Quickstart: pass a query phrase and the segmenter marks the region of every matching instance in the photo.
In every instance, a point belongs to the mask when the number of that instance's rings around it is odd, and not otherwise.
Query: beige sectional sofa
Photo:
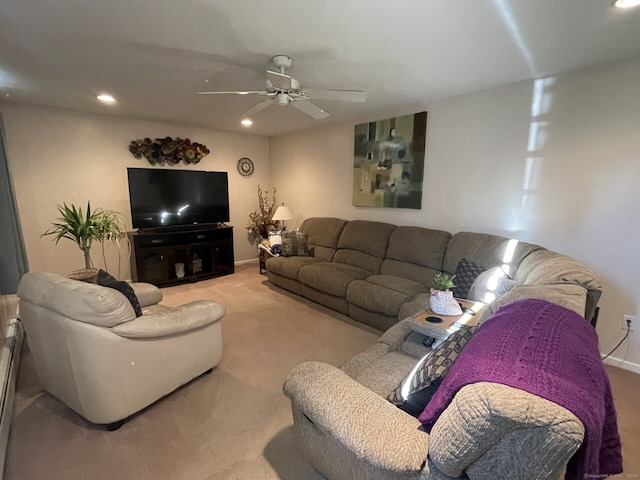
[[[464,258],[487,269],[502,265],[518,284],[514,289],[492,302],[481,312],[479,320],[492,313],[502,305],[521,298],[542,298],[569,308],[590,320],[594,319],[597,304],[601,294],[601,283],[595,274],[587,267],[564,255],[550,251],[541,246],[484,233],[461,232],[453,234],[440,230],[408,226],[399,226],[378,222],[315,217],[305,220],[299,230],[307,234],[311,256],[279,257],[268,258],[266,264],[269,280],[276,285],[384,331],[401,320],[428,308],[431,284],[434,275],[440,271],[455,273],[459,262]]]
[[[487,268],[505,266],[518,285],[483,308],[476,316],[481,322],[501,306],[520,299],[537,298],[556,303],[594,321],[602,286],[593,271],[575,260],[542,247],[489,234],[465,232],[451,234],[443,231],[365,221],[349,221],[333,218],[309,218],[299,228],[307,234],[312,256],[270,258],[266,264],[270,282],[374,327],[386,331],[374,345],[347,361],[341,368],[321,362],[305,362],[292,369],[284,384],[284,392],[291,401],[294,427],[306,456],[327,478],[406,479],[562,479],[568,461],[584,441],[584,426],[573,413],[559,405],[511,386],[485,382],[471,384],[462,388],[428,434],[421,427],[420,421],[388,401],[387,396],[431,349],[423,334],[412,329],[410,316],[428,307],[430,282],[437,271],[455,272],[462,257]]]

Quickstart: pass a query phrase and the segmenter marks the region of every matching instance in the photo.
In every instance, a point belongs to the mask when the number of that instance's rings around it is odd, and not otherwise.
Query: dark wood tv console
[[[131,266],[132,281],[152,283],[157,286],[166,286],[188,282],[195,282],[199,280],[234,273],[233,227],[213,225],[175,228],[168,230],[161,229],[132,231],[127,233],[132,245]],[[183,269],[184,275],[179,277]]]

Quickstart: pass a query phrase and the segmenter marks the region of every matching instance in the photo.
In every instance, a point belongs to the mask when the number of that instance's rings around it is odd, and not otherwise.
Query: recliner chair
[[[220,362],[222,353],[221,320],[227,311],[223,305],[209,300],[196,301],[177,307],[159,305],[163,294],[156,286],[144,283],[130,283],[142,307],[142,316],[137,317],[129,300],[115,289],[71,279],[53,273],[31,272],[22,276],[17,293],[20,299],[20,315],[41,383],[46,390],[93,424],[106,424],[110,431],[119,428],[126,419],[182,385],[213,368]]]

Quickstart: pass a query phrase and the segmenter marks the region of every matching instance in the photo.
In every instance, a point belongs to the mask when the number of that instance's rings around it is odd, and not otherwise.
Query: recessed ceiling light
[[[242,125],[246,127],[248,127],[252,125],[254,123],[249,119],[243,119],[241,122]]]
[[[624,9],[627,8],[631,8],[640,5],[640,0],[615,0],[613,4],[614,4],[615,7]]]
[[[101,94],[97,96],[97,98],[98,100],[104,103],[114,103],[116,102],[115,98],[111,95],[107,94]]]

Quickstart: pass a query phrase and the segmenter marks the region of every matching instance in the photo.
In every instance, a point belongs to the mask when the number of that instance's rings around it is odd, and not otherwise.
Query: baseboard
[[[635,363],[627,361],[628,360],[621,359],[614,357],[609,357],[603,360],[605,364],[621,368],[635,373],[640,374],[640,364]]]
[[[237,266],[249,263],[258,263],[258,258],[256,257],[255,259],[251,259],[239,261],[234,262],[235,265]]]
[[[6,339],[0,355],[0,376],[3,380],[0,403],[0,480],[2,480],[10,427],[13,414],[14,397],[22,346],[24,337],[22,326],[18,320],[12,319],[8,325]]]

